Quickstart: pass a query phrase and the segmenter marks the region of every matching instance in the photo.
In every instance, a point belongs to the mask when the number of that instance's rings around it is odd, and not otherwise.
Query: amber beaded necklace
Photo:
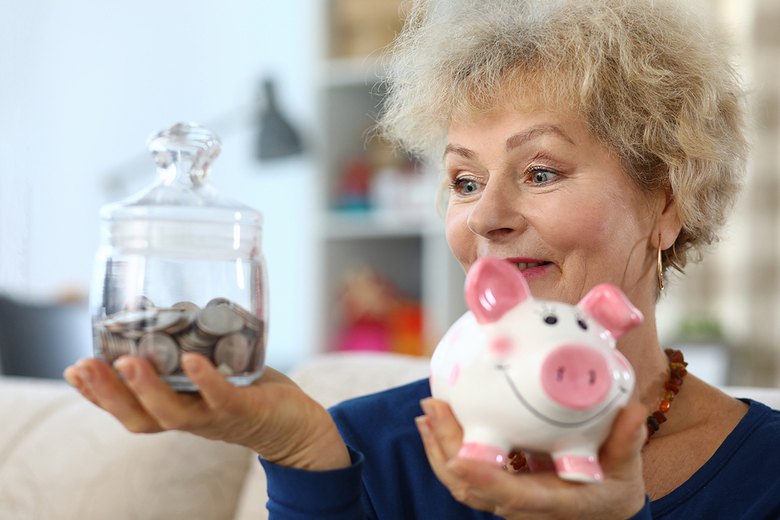
[[[681,351],[672,349],[666,349],[665,354],[669,360],[670,372],[669,379],[664,383],[665,393],[663,398],[659,404],[656,411],[647,417],[646,425],[648,430],[648,435],[646,443],[649,442],[650,438],[667,419],[664,415],[671,409],[671,404],[675,397],[679,392],[684,377],[687,373],[686,367],[688,363],[684,361],[683,355]],[[514,472],[529,472],[529,467],[526,458],[523,452],[519,451],[511,451],[505,466],[507,468],[511,467]]]
[[[669,379],[664,383],[665,393],[656,410],[651,415],[647,417],[648,443],[650,438],[666,420],[665,414],[669,411],[672,402],[682,386],[684,376],[688,373],[686,369],[688,363],[684,361],[682,352],[678,350],[666,349],[665,352],[669,360],[670,372]]]

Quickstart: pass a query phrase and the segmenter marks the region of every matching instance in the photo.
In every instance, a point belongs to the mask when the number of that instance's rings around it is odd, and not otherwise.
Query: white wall
[[[311,342],[305,323],[311,321],[311,256],[310,211],[312,162],[309,156],[272,163],[257,163],[252,159],[253,128],[239,123],[250,120],[235,109],[252,104],[264,74],[276,77],[279,102],[289,119],[310,138],[315,124],[313,73],[317,45],[314,0],[226,0],[218,3],[199,0],[126,0],[114,1],[0,0],[0,291],[35,300],[55,298],[68,288],[87,291],[97,242],[98,207],[154,180],[153,162],[142,159],[147,136],[178,121],[212,122],[223,139],[223,152],[212,170],[213,183],[223,192],[265,213],[264,246],[269,266],[271,292],[270,361],[281,366],[306,353]],[[118,175],[131,179],[122,187],[107,190],[106,182]]]

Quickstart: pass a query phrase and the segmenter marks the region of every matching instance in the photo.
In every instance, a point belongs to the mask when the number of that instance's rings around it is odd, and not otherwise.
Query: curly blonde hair
[[[703,246],[714,241],[738,193],[747,154],[744,91],[723,38],[710,20],[698,19],[681,4],[655,0],[416,0],[410,8],[403,31],[388,51],[383,108],[377,127],[383,134],[413,154],[441,158],[450,121],[471,121],[504,106],[520,109],[550,108],[582,117],[593,134],[617,154],[630,177],[646,192],[662,189],[675,200],[683,228],[673,247],[664,252],[664,267],[673,266],[680,270]]]

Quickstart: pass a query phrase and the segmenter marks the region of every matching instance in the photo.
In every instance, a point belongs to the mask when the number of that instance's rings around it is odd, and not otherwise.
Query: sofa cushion
[[[84,399],[64,383],[7,377],[0,380],[0,517],[20,519],[38,519],[133,518],[174,520],[179,519],[232,519],[250,460],[249,450],[219,442],[208,441],[183,432],[169,432],[151,435],[139,435],[128,432],[111,416]]]

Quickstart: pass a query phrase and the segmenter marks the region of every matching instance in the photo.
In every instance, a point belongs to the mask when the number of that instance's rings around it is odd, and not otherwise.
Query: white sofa
[[[131,434],[109,415],[85,400],[63,382],[0,377],[0,520],[27,520],[157,519],[164,520],[254,520],[267,518],[265,481],[261,466],[249,450],[218,442],[207,441],[181,432],[146,435]],[[335,353],[314,358],[296,369],[291,375],[307,392],[326,407],[345,399],[377,391],[428,376],[427,359],[380,353]],[[734,395],[756,398],[776,408],[780,408],[780,389],[728,389]]]
[[[243,448],[202,439],[182,432],[142,435],[129,433],[112,417],[84,399],[66,383],[52,380],[0,377],[0,520],[91,520],[95,519],[226,520],[267,519],[264,473],[254,454]],[[428,376],[427,360],[388,354],[353,353],[325,355],[308,361],[296,369],[292,376],[306,391],[326,407],[351,397],[380,390]]]

